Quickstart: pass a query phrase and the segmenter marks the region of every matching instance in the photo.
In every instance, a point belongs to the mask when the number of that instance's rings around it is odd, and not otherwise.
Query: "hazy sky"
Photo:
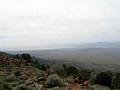
[[[120,0],[0,0],[0,49],[26,49],[51,48],[55,48],[70,47],[72,43],[73,44],[78,44],[90,42],[113,42],[120,41]]]

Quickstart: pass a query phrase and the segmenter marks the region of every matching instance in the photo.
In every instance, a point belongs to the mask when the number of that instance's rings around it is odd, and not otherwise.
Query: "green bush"
[[[26,84],[22,84],[17,86],[13,89],[16,90],[39,90],[37,88],[29,86],[24,85]]]
[[[59,75],[59,76],[64,78],[68,77],[64,69],[59,67],[57,68],[55,68],[55,73]]]
[[[79,76],[79,71],[76,67],[72,66],[68,66],[65,64],[63,64],[62,67],[59,67],[55,68],[55,72],[59,75],[64,77],[68,77],[72,76],[74,78]]]
[[[29,90],[27,86],[24,84],[22,84],[17,86],[13,89],[16,90]]]
[[[8,83],[4,81],[1,82],[0,80],[0,90],[12,90],[12,86]]]
[[[10,82],[17,81],[17,77],[13,74],[8,75],[5,79],[5,81]]]
[[[104,86],[110,87],[111,89],[112,78],[109,74],[108,76],[108,73],[104,72],[99,73],[97,76],[96,76],[94,84],[98,84]]]
[[[27,54],[25,53],[21,55],[23,59],[27,60],[31,60],[32,58],[30,54]]]
[[[49,67],[47,65],[39,63],[38,61],[34,61],[33,63],[33,67],[35,67],[41,70],[47,70]]]
[[[86,80],[89,80],[91,76],[91,71],[89,70],[80,70],[79,77],[78,78],[80,83],[81,83]]]
[[[58,75],[54,74],[49,76],[48,75],[46,82],[47,87],[51,87],[62,86],[60,87],[64,86],[64,83]]]
[[[116,89],[120,89],[120,73],[118,73],[114,76],[112,84],[112,87]]]
[[[79,76],[79,71],[76,67],[72,66],[67,66],[69,67],[65,68],[65,70],[68,76],[73,76],[74,78],[78,76]]]

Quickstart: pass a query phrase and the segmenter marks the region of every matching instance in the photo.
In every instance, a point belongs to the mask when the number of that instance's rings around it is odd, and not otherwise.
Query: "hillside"
[[[29,55],[29,54],[17,54],[17,55],[11,55],[11,54],[2,53],[2,54],[0,54],[0,90],[97,90],[95,88],[104,88],[105,90],[111,90],[108,88],[109,87],[109,84],[106,84],[105,85],[101,83],[97,83],[97,84],[99,84],[99,86],[98,85],[96,85],[96,81],[95,81],[95,83],[94,83],[94,80],[97,80],[97,82],[99,82],[99,79],[96,79],[96,78],[99,78],[99,75],[102,75],[103,74],[104,76],[101,76],[100,80],[104,80],[105,77],[107,81],[107,79],[109,80],[109,79],[111,79],[111,75],[117,75],[116,73],[113,73],[114,72],[106,71],[106,72],[92,71],[87,69],[84,69],[82,68],[80,69],[80,68],[77,68],[77,66],[76,67],[66,63],[66,64],[58,65],[57,63],[55,68],[52,67],[47,65],[47,64],[46,65],[37,61],[38,58],[36,58],[36,60],[35,60],[35,57],[34,58]],[[118,88],[119,83],[118,85],[116,83],[118,83],[117,81],[115,81],[115,84],[112,84],[112,88],[115,88],[115,87]],[[38,59],[43,61],[42,59]],[[109,78],[109,75],[110,75],[110,78]],[[95,78],[92,77],[95,76]],[[93,84],[95,84],[94,86]],[[117,86],[115,86],[116,84]],[[111,82],[108,82],[111,83]],[[99,89],[102,90],[102,89]]]

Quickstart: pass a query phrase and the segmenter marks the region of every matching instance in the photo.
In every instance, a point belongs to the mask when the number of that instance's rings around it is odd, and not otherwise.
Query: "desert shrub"
[[[45,64],[42,64],[41,67],[42,70],[47,70],[47,68]]]
[[[22,84],[17,86],[12,90],[39,90],[37,88],[29,86],[24,85],[26,84]]]
[[[41,64],[37,61],[33,61],[33,66],[39,69],[41,69]]]
[[[14,70],[14,72],[13,72],[17,78],[18,78],[21,74],[19,70]]]
[[[31,55],[26,53],[22,53],[24,54],[17,54],[13,56],[13,57],[17,59],[21,59],[28,60],[28,61],[32,59]]]
[[[55,73],[61,77],[65,78],[68,77],[64,69],[59,67],[57,67],[53,70],[55,70]]]
[[[32,86],[27,86],[25,84],[22,84],[15,87],[13,90],[39,90],[38,88],[35,87],[32,87]],[[41,90],[41,89],[40,90]]]
[[[13,74],[8,75],[5,79],[5,81],[10,82],[17,81],[17,77]]]
[[[64,86],[64,83],[58,75],[54,74],[49,76],[48,75],[46,82],[47,87],[51,87],[60,86]]]
[[[109,73],[103,72],[102,72],[98,74],[95,79],[94,84],[97,84],[109,87],[111,88],[112,79],[110,75],[107,74]]]
[[[22,84],[17,86],[13,89],[16,90],[29,90],[27,86],[24,84]]]
[[[111,77],[115,76],[113,75],[115,74],[111,71],[103,71]]]
[[[80,72],[78,78],[80,83],[81,83],[86,80],[89,80],[91,76],[91,72],[93,71],[87,70],[80,70]]]
[[[67,75],[70,76],[77,77],[79,75],[79,71],[76,67],[72,66],[69,66],[66,70]]]
[[[17,54],[13,56],[13,58],[18,59],[22,59],[22,56],[19,54]]]
[[[73,77],[74,78],[79,76],[79,71],[76,67],[72,66],[68,66],[65,64],[63,64],[62,67],[55,67],[55,69],[54,69],[57,74],[62,77]]]
[[[101,73],[98,71],[91,71],[91,74],[89,80],[89,82],[92,86],[94,84],[96,76]],[[106,73],[110,78],[111,76],[111,80],[114,75],[114,73],[110,71],[104,71],[104,73]]]
[[[119,89],[120,89],[120,73],[117,73],[113,79],[112,86],[112,88]]]
[[[90,85],[94,85],[94,82],[96,77],[98,73],[94,71],[93,72],[92,71],[89,79],[89,83]]]
[[[32,58],[30,54],[27,54],[25,53],[21,55],[23,59],[27,60],[31,60]]]
[[[39,63],[38,61],[33,61],[33,66],[41,70],[47,70],[49,67],[47,65]]]
[[[72,66],[68,66],[65,64],[62,65],[62,66],[67,76],[73,76],[74,78],[79,76],[79,71],[76,67]]]
[[[0,82],[2,82],[6,77],[4,75],[0,75]]]
[[[4,81],[1,82],[0,80],[0,90],[12,90],[12,86],[8,83]]]

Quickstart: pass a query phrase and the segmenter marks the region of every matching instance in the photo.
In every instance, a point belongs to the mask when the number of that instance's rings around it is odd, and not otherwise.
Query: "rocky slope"
[[[0,90],[98,90],[88,86],[88,82],[87,79],[84,83],[84,79],[82,82],[77,81],[75,78],[66,77],[62,77],[52,69],[49,67],[39,63],[40,62],[34,61],[32,60],[30,56],[25,54],[23,55],[11,55],[3,53],[1,54],[0,55]],[[70,68],[74,70],[74,69],[77,70],[73,67]],[[26,57],[27,55],[27,59]],[[102,90],[101,88],[100,90]]]

